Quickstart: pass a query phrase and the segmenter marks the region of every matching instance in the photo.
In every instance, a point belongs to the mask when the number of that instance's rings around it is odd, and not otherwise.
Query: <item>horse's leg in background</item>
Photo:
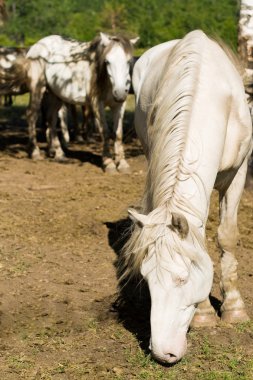
[[[44,66],[38,61],[33,61],[28,72],[29,86],[30,95],[29,104],[26,113],[28,125],[29,139],[29,156],[33,159],[41,159],[40,150],[37,143],[36,130],[36,125],[43,95],[46,89],[45,77],[44,72]]]
[[[249,320],[249,318],[246,312],[244,303],[237,286],[237,261],[235,257],[235,254],[238,248],[239,235],[237,225],[237,217],[238,207],[244,187],[247,169],[247,158],[241,166],[227,189],[219,191],[220,199],[220,224],[218,230],[218,240],[221,250],[221,290],[223,297],[223,303],[221,308],[222,316],[222,320],[229,323],[237,323]]]
[[[5,107],[9,107],[12,106],[13,102],[12,97],[12,95],[4,95],[4,105]]]
[[[73,123],[74,131],[74,138],[77,143],[84,143],[84,139],[82,135],[82,126],[80,126],[78,118],[77,105],[71,104],[68,105],[70,111]]]
[[[123,119],[126,105],[126,101],[124,103],[111,107],[113,115],[113,124],[115,136],[114,137],[114,141],[115,161],[116,165],[119,172],[126,173],[130,173],[130,168],[125,158],[125,156],[123,144]]]
[[[92,135],[95,131],[94,118],[94,114],[92,106],[90,102],[90,101],[87,100],[86,103],[81,106],[82,118],[82,122],[81,129],[85,140],[88,142],[91,140]],[[92,121],[92,126],[90,125],[91,123]]]
[[[60,125],[63,141],[64,145],[67,146],[70,141],[70,139],[68,127],[68,105],[64,103],[60,108],[58,112],[58,116],[60,121]]]
[[[209,298],[199,304],[197,308],[194,316],[191,322],[191,327],[212,327],[216,325],[217,323],[217,317],[215,311],[210,302]]]
[[[40,150],[37,143],[36,130],[36,125],[43,95],[45,91],[45,86],[42,84],[38,84],[36,87],[31,89],[30,96],[29,104],[26,113],[28,125],[29,139],[29,155],[32,159],[37,160],[41,158],[40,151]]]
[[[104,106],[103,102],[94,102],[93,106],[95,117],[95,122],[101,136],[103,144],[102,163],[104,171],[108,173],[113,174],[117,172],[116,170],[116,166],[112,158],[110,151],[109,143],[110,135],[108,126],[105,115]]]
[[[65,156],[61,146],[57,131],[57,126],[58,112],[62,105],[63,104],[61,100],[52,93],[50,91],[48,94],[48,105],[46,117],[47,125],[47,129],[48,153],[49,157],[53,157],[57,160],[62,160]]]
[[[87,101],[86,103],[81,106],[82,122],[81,128],[84,136],[84,138],[87,142],[88,140],[88,134],[89,134],[88,130],[88,126],[89,110],[89,106]]]

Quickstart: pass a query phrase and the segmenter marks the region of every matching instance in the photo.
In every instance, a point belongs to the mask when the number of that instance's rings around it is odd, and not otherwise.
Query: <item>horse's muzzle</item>
[[[124,90],[126,91],[114,91],[113,94],[113,98],[115,102],[119,103],[123,103],[126,99],[128,94],[128,90]]]

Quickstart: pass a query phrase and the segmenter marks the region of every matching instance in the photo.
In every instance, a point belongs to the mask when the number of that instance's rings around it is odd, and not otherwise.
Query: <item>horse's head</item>
[[[126,98],[129,91],[130,86],[131,82],[130,73],[130,65],[132,58],[133,45],[137,42],[138,38],[129,40],[125,38],[119,37],[112,37],[103,33],[100,33],[100,43],[104,48],[103,57],[104,63],[106,67],[106,71],[112,87],[112,94],[115,101],[119,102],[123,102]]]
[[[174,363],[181,359],[186,351],[187,345],[186,334],[195,311],[196,305],[207,298],[211,289],[213,272],[212,263],[203,245],[203,240],[198,231],[189,225],[185,217],[181,214],[171,213],[165,217],[153,212],[148,215],[142,215],[131,209],[129,213],[136,225],[135,232],[135,241],[132,247],[133,255],[141,257],[131,257],[132,264],[136,260],[141,273],[148,284],[151,298],[151,333],[150,346],[152,354],[158,361],[165,363]]]

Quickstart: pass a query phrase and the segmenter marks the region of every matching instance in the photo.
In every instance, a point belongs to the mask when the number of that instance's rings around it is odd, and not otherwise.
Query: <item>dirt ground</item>
[[[137,138],[129,139],[125,150],[133,172],[128,175],[106,175],[101,171],[100,142],[84,145],[70,144],[68,155],[70,160],[64,164],[47,159],[35,163],[27,158],[26,150],[27,136],[23,109],[14,107],[14,112],[1,109],[0,124],[0,333],[0,378],[5,380],[32,379],[122,379],[225,379],[253,379],[253,331],[251,322],[234,327],[220,323],[213,329],[189,331],[189,352],[181,362],[172,367],[163,367],[152,360],[148,352],[149,323],[147,302],[143,303],[141,296],[146,294],[135,287],[131,290],[136,295],[125,302],[118,300],[116,264],[123,234],[127,225],[127,208],[138,203],[142,193],[145,177],[145,160]],[[253,319],[253,191],[245,190],[240,208],[239,221],[242,243],[238,250],[239,272],[239,283],[249,314]],[[207,231],[210,254],[217,270],[214,280],[213,303],[218,308],[220,304],[218,252],[215,242],[218,211],[217,198],[214,194]],[[41,147],[46,147],[42,140]]]

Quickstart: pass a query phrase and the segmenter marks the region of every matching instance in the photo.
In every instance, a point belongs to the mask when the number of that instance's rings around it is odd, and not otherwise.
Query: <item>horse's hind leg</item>
[[[246,312],[244,303],[237,286],[237,261],[235,257],[235,253],[238,248],[239,235],[237,225],[237,215],[240,199],[243,191],[247,169],[247,158],[245,160],[233,179],[228,188],[224,191],[220,190],[220,224],[218,230],[218,240],[221,250],[221,290],[223,297],[223,303],[221,309],[221,316],[223,321],[230,323],[234,323],[247,321],[249,318]]]
[[[58,114],[62,136],[63,143],[67,148],[67,146],[70,141],[70,137],[68,127],[68,112],[67,105],[65,104],[63,104],[60,109],[59,108]]]
[[[62,101],[53,94],[54,93],[49,92],[48,95],[48,106],[46,115],[47,125],[47,130],[46,135],[47,133],[48,149],[48,153],[49,157],[52,157],[57,160],[62,160],[65,156],[64,152],[63,152],[57,131],[57,126],[58,112],[62,105]]]
[[[217,317],[215,311],[210,302],[209,298],[207,298],[207,299],[199,304],[198,305],[197,309],[193,318],[191,322],[191,327],[212,327],[216,325],[217,323]]]

